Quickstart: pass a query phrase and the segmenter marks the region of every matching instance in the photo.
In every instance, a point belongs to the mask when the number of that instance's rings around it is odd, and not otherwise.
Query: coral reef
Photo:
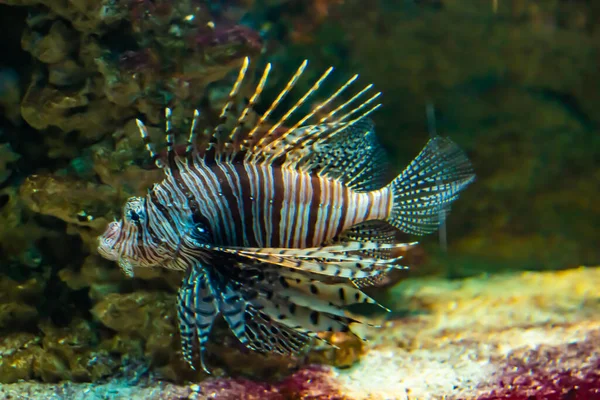
[[[13,333],[4,336],[0,346],[0,374],[3,383],[9,383],[34,379],[46,382],[57,382],[67,380],[79,382],[95,381],[114,373],[118,366],[117,360],[105,350],[93,350],[93,343],[98,340],[89,322],[82,320],[75,320],[68,327],[58,328],[48,323],[41,324],[40,328],[42,335],[38,336],[27,333]],[[3,308],[2,315],[7,312]],[[21,317],[24,312],[20,311]]]

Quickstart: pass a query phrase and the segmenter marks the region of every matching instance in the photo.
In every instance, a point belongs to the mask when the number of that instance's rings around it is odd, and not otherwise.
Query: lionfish
[[[132,276],[134,267],[162,267],[186,272],[178,296],[177,309],[183,356],[193,369],[196,348],[203,369],[208,372],[203,356],[212,325],[220,314],[241,343],[256,351],[292,355],[300,353],[321,332],[351,332],[364,339],[357,327],[369,321],[348,311],[347,306],[358,303],[379,304],[362,290],[375,285],[393,268],[403,268],[393,251],[410,247],[413,243],[397,243],[397,231],[419,235],[434,232],[444,220],[451,204],[474,178],[470,162],[464,152],[448,138],[434,137],[400,175],[386,183],[385,155],[375,136],[373,124],[367,117],[382,104],[375,104],[380,94],[370,95],[373,84],[358,90],[344,102],[336,100],[359,78],[355,75],[293,124],[283,125],[322,85],[334,68],[327,69],[305,94],[274,123],[268,118],[297,83],[308,63],[304,61],[280,93],[261,115],[254,110],[269,76],[272,64],[267,64],[250,98],[234,113],[234,105],[250,64],[246,57],[214,128],[198,132],[200,112],[195,109],[184,154],[177,153],[170,108],[165,109],[167,157],[161,157],[152,144],[143,121],[136,122],[152,161],[166,173],[163,181],[153,186],[145,197],[131,197],[123,208],[123,220],[111,222],[99,241],[99,254],[118,263],[124,271]],[[256,121],[248,123],[254,112]]]

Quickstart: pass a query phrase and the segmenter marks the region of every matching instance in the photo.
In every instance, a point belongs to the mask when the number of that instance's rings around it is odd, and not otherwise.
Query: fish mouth
[[[108,226],[106,230],[102,235],[98,237],[98,252],[102,257],[111,261],[118,261],[121,257],[121,253],[116,248],[117,241],[121,231],[121,221],[112,221]]]
[[[97,250],[100,255],[107,260],[116,262],[126,275],[133,277],[133,272],[134,264],[130,258],[123,255],[123,251],[116,245],[120,236],[122,227],[122,221],[115,221],[110,223],[103,235],[98,237],[99,244]]]

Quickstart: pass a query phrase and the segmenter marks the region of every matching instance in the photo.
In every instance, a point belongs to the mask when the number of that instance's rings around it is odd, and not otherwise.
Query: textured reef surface
[[[424,0],[406,1],[322,0],[0,0],[0,182],[0,399],[212,398],[305,399],[371,398],[599,399],[599,269],[573,267],[598,264],[600,149],[600,11],[599,2],[511,0]],[[470,153],[478,180],[461,198],[447,223],[448,253],[441,252],[438,237],[428,237],[405,258],[412,271],[400,271],[372,294],[394,310],[394,314],[367,344],[345,334],[328,337],[338,348],[317,347],[299,358],[263,357],[245,350],[219,325],[208,349],[214,376],[190,370],[181,358],[174,305],[181,274],[158,270],[139,271],[132,280],[96,254],[96,238],[117,215],[127,197],[145,192],[162,174],[152,169],[133,119],[140,117],[155,126],[166,103],[173,106],[175,123],[185,118],[183,110],[201,105],[208,125],[214,123],[243,57],[275,63],[271,82],[283,83],[305,57],[312,61],[297,91],[306,90],[327,66],[337,66],[331,78],[339,84],[355,73],[381,90],[384,106],[374,115],[378,135],[399,169],[417,153],[432,132],[451,137]],[[155,143],[163,139],[161,129],[149,129]],[[263,98],[273,99],[273,88],[268,86]]]

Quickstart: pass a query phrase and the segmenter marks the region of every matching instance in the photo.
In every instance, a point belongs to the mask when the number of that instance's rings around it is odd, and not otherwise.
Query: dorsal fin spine
[[[319,104],[310,112],[296,123],[294,126],[289,129],[281,136],[269,144],[269,148],[273,148],[277,146],[281,143],[285,144],[288,136],[301,126],[314,115],[334,100],[357,79],[359,75],[356,74],[337,90],[327,99]],[[273,156],[276,158],[279,154]]]
[[[195,109],[189,134],[185,154],[185,158],[190,162],[192,161],[193,157],[194,146],[197,134],[196,130],[200,114],[198,109]]]
[[[136,123],[141,136],[147,150],[151,158],[156,166],[161,169],[165,166],[158,154],[155,150],[153,143],[151,141],[146,127],[142,121],[136,118]]]
[[[381,106],[381,104],[378,104],[366,111],[356,118],[352,120],[347,123],[345,123],[340,127],[330,132],[326,132],[326,134],[316,138],[308,143],[308,145],[321,142],[335,135],[342,130],[348,128],[369,115]]]
[[[304,60],[296,72],[288,82],[285,87],[279,94],[267,110],[260,118],[255,126],[248,135],[248,141],[250,146],[258,129],[268,118],[273,111],[279,104],[283,99],[291,90],[295,85],[300,77],[303,73],[305,69],[308,64],[308,60]],[[256,143],[256,147],[260,147],[264,142],[269,134],[268,134],[261,137],[259,141]]]
[[[361,111],[361,110],[365,108],[378,98],[380,97],[382,93],[378,92],[371,97],[360,105],[347,113],[343,116],[338,119],[339,122],[342,122],[346,120],[352,116],[352,115],[357,113]]]
[[[173,170],[177,168],[176,157],[174,146],[174,142],[175,140],[173,132],[172,115],[172,111],[169,107],[165,107],[165,138],[167,149],[167,162],[170,169]]]
[[[372,88],[374,84],[370,84],[357,93],[347,101],[329,113],[329,114],[322,118],[319,122],[321,124],[327,122],[328,120],[333,118],[336,114],[344,109],[353,102],[360,97],[366,92]]]
[[[346,122],[346,120],[362,110],[378,98],[381,94],[381,91],[375,94],[359,105],[340,117],[333,119],[336,115],[365,94],[373,87],[373,84],[369,84],[353,96],[347,101],[332,111],[326,116],[320,119],[319,126],[329,125],[328,129],[315,130],[303,136],[297,137],[290,142],[286,142],[286,137],[312,116],[317,111],[308,114],[286,133],[281,137],[276,139],[265,147],[264,151],[267,155],[264,162],[268,163],[280,157],[291,150],[300,146],[305,147],[322,141],[333,136],[342,130],[348,128],[362,118],[368,115],[375,110],[378,106],[362,114],[359,118]],[[341,87],[328,99],[322,105],[329,103],[334,99],[355,80],[359,77],[356,75]],[[286,160],[286,165],[293,167],[298,165],[305,161],[304,158]],[[331,118],[331,122],[326,122]]]
[[[212,134],[212,130],[208,127],[204,129],[202,133],[197,140],[196,144],[196,148],[197,154],[201,157],[203,157],[208,149],[210,145],[210,139]]]
[[[253,109],[261,94],[265,86],[268,79],[269,74],[271,70],[271,63],[268,63],[265,68],[263,72],[262,76],[256,88],[247,105],[240,115],[235,126],[230,133],[229,136],[230,141],[232,142],[234,147],[233,151],[233,155],[242,149],[240,147],[242,137],[241,139],[237,137],[242,124],[245,122],[248,115]]]
[[[174,143],[174,139],[172,129],[172,111],[169,107],[165,108],[165,137],[167,148],[168,156],[171,156],[171,154],[174,150],[173,147]]]
[[[329,67],[313,85],[283,116],[272,126],[265,136],[268,137],[282,125],[300,106],[304,104],[307,99],[316,91],[320,88],[322,84],[334,69],[333,67]],[[278,142],[277,138],[276,140],[272,142],[265,146],[264,151],[269,152],[273,147],[274,143]],[[260,143],[256,146],[260,146]]]
[[[219,118],[219,122],[213,131],[213,135],[217,140],[217,155],[221,156],[225,147],[226,140],[221,136],[224,129],[223,125],[226,121],[229,113],[234,102],[234,100],[245,77],[249,64],[249,58],[245,56],[242,66],[239,71],[237,78],[228,96],[227,100],[223,106]],[[207,146],[208,142],[203,145]],[[201,150],[207,150],[205,148]]]
[[[332,103],[358,79],[359,75],[354,75],[324,100],[318,103],[302,116],[294,125],[280,133],[287,120],[305,104],[311,95],[318,91],[333,71],[333,67],[328,68],[296,102],[269,129],[259,130],[287,94],[293,89],[308,65],[308,61],[304,60],[276,98],[249,131],[244,126],[265,88],[273,65],[268,63],[263,70],[262,75],[244,109],[239,114],[231,115],[231,110],[248,71],[250,61],[246,56],[226,101],[221,110],[218,124],[212,129],[206,129],[202,134],[196,133],[200,114],[196,109],[191,124],[183,161],[192,162],[196,156],[201,158],[206,156],[208,149],[214,151],[216,159],[233,160],[238,152],[245,152],[246,160],[267,164],[284,157],[284,164],[302,169],[315,167],[311,163],[310,146],[326,141],[348,128],[378,108],[379,104],[365,111],[382,93],[376,93],[357,106],[352,105],[373,87],[372,83],[366,86],[348,100],[320,119],[318,125],[305,125],[312,117]],[[173,169],[171,158],[177,158],[174,149],[174,136],[171,109],[166,107],[165,111],[168,158],[168,165]],[[149,141],[147,131],[142,122],[138,120],[138,126],[152,158],[158,166],[163,164]],[[225,128],[231,121],[235,121],[233,128]],[[325,165],[321,172],[329,172]],[[342,117],[342,111],[347,111]]]

